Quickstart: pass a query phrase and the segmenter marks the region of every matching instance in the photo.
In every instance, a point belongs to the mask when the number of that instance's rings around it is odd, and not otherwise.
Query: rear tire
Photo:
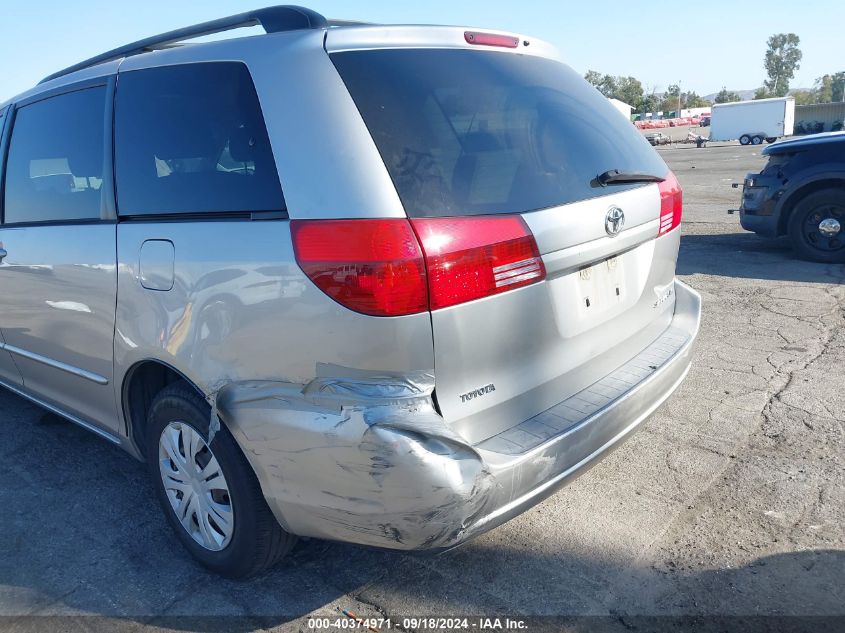
[[[770,144],[776,141],[778,139],[775,137],[766,137],[766,142]]]
[[[229,431],[222,424],[210,444],[206,444],[209,428],[210,409],[206,401],[191,387],[183,383],[174,383],[161,391],[155,398],[149,410],[146,443],[148,468],[163,511],[181,543],[199,563],[218,574],[232,578],[243,578],[259,574],[271,567],[290,551],[297,538],[281,528],[269,508],[252,469]],[[224,523],[214,524],[217,515],[210,512],[203,513],[200,507],[209,508],[207,499],[211,499],[217,508],[226,507],[225,520],[231,520],[230,529],[221,529]],[[211,464],[214,459],[222,475],[205,479],[197,473]],[[181,521],[175,508],[187,496],[192,501],[196,498],[196,505],[185,503]],[[207,520],[202,531],[199,526],[201,516],[211,517],[211,526]],[[203,535],[212,533],[215,540],[205,539],[212,549],[202,543]],[[175,458],[179,465],[168,454],[175,447],[178,453]],[[188,450],[187,443],[194,440],[196,451]],[[192,535],[186,525],[197,526]],[[206,492],[218,482],[214,491]],[[174,486],[188,491],[174,490]]]
[[[745,134],[741,136],[740,135],[739,141],[741,145],[748,145],[751,141],[751,139],[749,135]]]
[[[758,135],[756,135],[751,138],[751,144],[754,145],[758,145],[762,143],[763,141],[763,137]]]
[[[788,222],[788,231],[794,250],[802,258],[825,263],[834,263],[845,262],[845,191],[834,189],[824,189],[808,195],[794,206]],[[834,232],[838,225],[838,231]]]

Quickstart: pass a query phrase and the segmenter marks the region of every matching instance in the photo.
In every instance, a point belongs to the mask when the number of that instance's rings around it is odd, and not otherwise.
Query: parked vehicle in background
[[[699,122],[699,126],[702,127],[706,127],[710,126],[711,118],[710,116],[701,116]]]
[[[785,97],[718,104],[712,105],[710,127],[710,141],[718,141],[739,140],[742,145],[760,144],[764,141],[773,142],[778,138],[793,135],[795,104],[793,97]]]
[[[552,494],[626,439],[680,385],[689,368],[700,317],[700,296],[675,278],[683,195],[675,176],[637,130],[546,43],[517,35],[452,27],[337,24],[303,7],[272,7],[190,27],[121,47],[52,75],[33,89],[0,106],[0,173],[4,178],[0,239],[0,383],[146,460],[159,501],[178,539],[201,564],[230,577],[257,574],[285,555],[298,535],[400,550],[446,550],[504,522]],[[176,42],[258,23],[269,34],[179,46]]]
[[[788,235],[797,253],[804,258],[822,262],[845,262],[845,132],[830,132],[781,141],[763,149],[762,153],[770,158],[761,172],[748,174],[744,180],[740,219],[743,228],[768,237]]]
[[[664,145],[671,143],[671,137],[660,132],[656,132],[654,133],[650,133],[645,135],[646,140],[653,146]]]

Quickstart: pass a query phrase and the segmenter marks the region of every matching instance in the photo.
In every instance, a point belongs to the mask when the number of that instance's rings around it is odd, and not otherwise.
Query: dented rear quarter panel
[[[228,383],[257,380],[272,380],[304,384],[318,377],[317,361],[356,371],[371,370],[398,376],[433,373],[432,333],[428,314],[383,318],[364,316],[340,306],[310,282],[295,262],[288,222],[283,220],[281,221],[129,222],[118,225],[118,297],[115,340],[116,389],[120,387],[128,371],[137,363],[153,359],[175,368],[209,396]],[[138,252],[147,239],[171,240],[175,251],[173,288],[167,292],[145,289],[139,281]]]
[[[700,316],[700,296],[676,281],[677,302],[671,325],[655,344],[663,348],[665,360],[643,370],[641,363],[631,389],[572,423],[559,418],[563,430],[514,454],[504,454],[485,443],[472,445],[435,411],[431,397],[435,379],[431,374],[415,372],[402,377],[321,364],[317,368],[318,377],[304,384],[269,381],[232,382],[219,389],[216,411],[243,448],[256,473],[270,507],[284,528],[295,534],[400,550],[440,550],[452,548],[498,525],[535,504],[589,468],[629,436],[676,389],[688,371]]]
[[[401,549],[435,548],[461,539],[461,532],[493,508],[495,482],[479,454],[445,423],[434,409],[430,398],[434,383],[432,374],[416,373],[400,378],[322,365],[317,370],[322,375],[306,385],[260,381],[229,384],[218,393],[218,413],[241,444],[256,471],[273,512],[286,530],[299,535],[352,541],[360,544]]]

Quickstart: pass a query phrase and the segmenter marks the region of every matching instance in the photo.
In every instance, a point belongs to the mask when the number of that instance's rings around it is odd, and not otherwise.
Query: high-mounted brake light
[[[304,272],[322,291],[339,303],[352,310],[373,316],[398,316],[422,312],[428,309],[425,266],[419,244],[408,221],[404,219],[361,219],[357,220],[291,220],[292,238],[297,261]]]
[[[658,236],[663,235],[678,227],[681,223],[683,202],[682,201],[683,196],[681,187],[677,179],[673,173],[669,171],[665,179],[658,186],[660,194],[660,220]]]
[[[516,37],[498,34],[478,32],[470,32],[468,31],[464,33],[465,40],[468,44],[475,45],[481,45],[502,47],[511,48],[517,48],[520,40]]]
[[[291,220],[292,239],[297,262],[306,275],[325,293],[340,304],[354,311],[375,316],[399,316],[443,308],[508,291],[541,281],[545,278],[545,269],[532,233],[520,216],[502,215],[415,219]]]
[[[541,281],[545,276],[545,269],[533,236],[523,219],[518,215],[411,219],[411,223],[421,243],[427,267],[430,309],[434,310],[497,294]]]

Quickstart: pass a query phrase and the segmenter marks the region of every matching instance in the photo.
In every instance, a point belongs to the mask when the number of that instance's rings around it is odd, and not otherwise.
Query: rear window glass
[[[568,67],[552,60],[508,53],[431,49],[384,49],[335,53],[331,56],[373,137],[408,214],[412,217],[526,212],[608,194],[594,179],[608,169],[664,176],[668,168],[638,131],[601,95]],[[637,185],[613,186],[615,192]]]
[[[115,113],[115,164],[119,211],[121,215],[263,211],[281,211],[285,208],[276,168],[258,99],[248,71],[242,63],[222,62],[191,64],[132,71],[120,75]]]

